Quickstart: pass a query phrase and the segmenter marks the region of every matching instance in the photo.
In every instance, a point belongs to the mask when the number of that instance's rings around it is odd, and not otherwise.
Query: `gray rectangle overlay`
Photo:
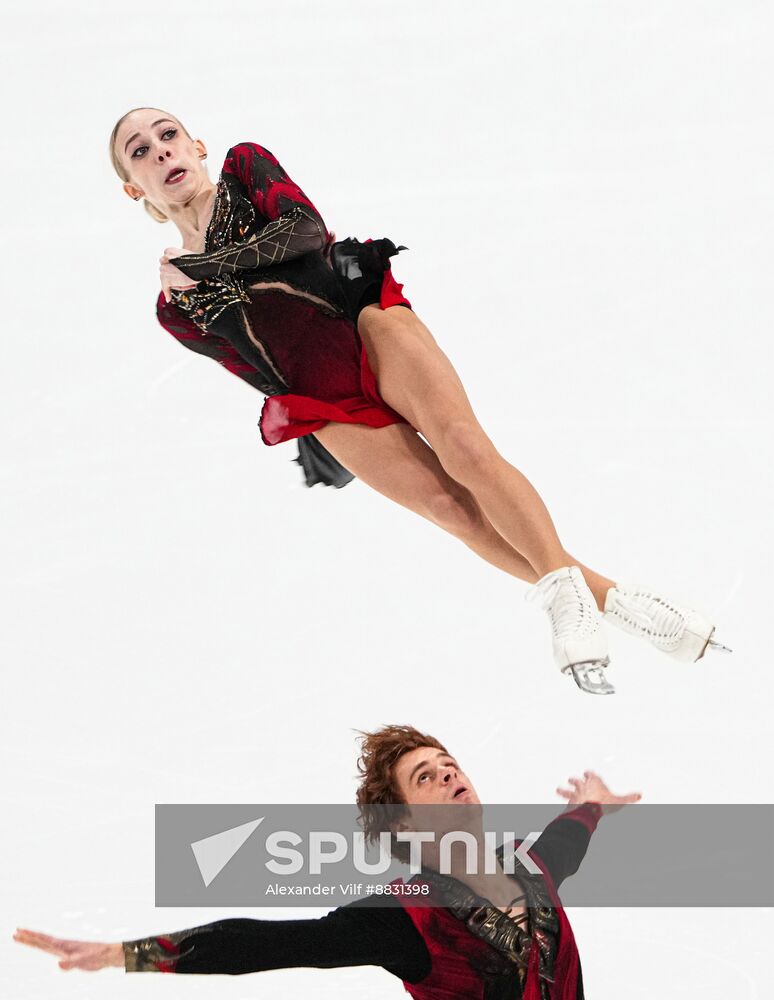
[[[535,841],[529,852],[539,869],[540,834],[551,839],[553,855],[565,848],[580,863],[575,873],[563,882],[560,892],[563,906],[724,907],[769,907],[774,905],[774,805],[637,805],[602,816],[586,847],[588,825],[550,805],[489,805],[481,807],[423,807],[421,829],[438,844],[445,835],[453,844],[447,856],[453,878],[466,877],[460,863],[481,863],[483,848],[528,838]],[[362,898],[383,906],[385,886],[399,878],[409,883],[413,876],[407,863],[380,854],[378,844],[365,845],[355,805],[265,804],[164,804],[156,806],[155,883],[156,906],[318,906],[335,907]],[[479,847],[461,862],[466,835]],[[396,807],[395,817],[405,814],[404,807]]]

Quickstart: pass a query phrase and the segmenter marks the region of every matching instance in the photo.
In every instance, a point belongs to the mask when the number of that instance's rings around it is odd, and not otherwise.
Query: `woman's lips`
[[[186,175],[187,171],[183,169],[173,174],[164,182],[167,184],[175,184],[181,181]]]

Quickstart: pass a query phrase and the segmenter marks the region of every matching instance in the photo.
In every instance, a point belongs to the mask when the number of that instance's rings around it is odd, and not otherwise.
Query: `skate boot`
[[[716,628],[698,612],[681,606],[659,596],[647,587],[622,585],[611,588],[606,595],[604,614],[605,618],[626,632],[649,640],[655,647],[681,661],[692,662],[698,661],[710,647],[724,652],[732,651],[712,638]]]
[[[562,672],[571,673],[576,683],[583,691],[593,694],[613,694],[615,689],[606,679],[603,668],[608,665],[607,643],[601,614],[579,568],[571,565],[551,572],[537,582],[527,596],[528,600],[540,599],[550,618],[555,662]]]

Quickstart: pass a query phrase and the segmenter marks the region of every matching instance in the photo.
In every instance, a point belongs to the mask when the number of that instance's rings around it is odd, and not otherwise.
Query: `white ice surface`
[[[156,802],[351,801],[354,788],[354,729],[405,721],[434,732],[458,753],[485,801],[550,801],[567,775],[595,767],[617,790],[641,789],[649,802],[771,802],[771,409],[773,96],[771,5],[750,1],[488,3],[436,2],[133,3],[125,5],[6,2],[2,38],[3,337],[2,596],[0,995],[7,1000],[301,997],[399,998],[403,987],[380,970],[292,971],[234,978],[61,973],[52,958],[11,942],[16,925],[76,938],[114,940],[199,924],[223,915],[301,916],[304,911],[154,910],[153,807]],[[107,135],[120,113],[144,103],[172,111],[208,143],[213,179],[230,144],[254,139],[274,151],[340,236],[389,236],[411,248],[394,263],[397,279],[457,366],[483,423],[503,452],[538,485],[571,552],[614,578],[650,582],[715,614],[734,656],[682,667],[617,633],[611,637],[615,699],[587,698],[551,666],[546,621],[522,599],[525,587],[479,562],[462,545],[356,483],[341,491],[302,487],[292,445],[264,448],[256,429],[260,396],[214,364],[185,351],[155,323],[158,256],[180,238],[124,196],[106,158]],[[572,912],[590,1000],[770,997],[764,949],[774,927],[771,911],[579,910]]]

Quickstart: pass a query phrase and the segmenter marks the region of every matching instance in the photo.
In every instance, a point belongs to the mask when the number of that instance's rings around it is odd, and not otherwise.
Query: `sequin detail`
[[[249,303],[250,299],[242,279],[234,275],[226,275],[216,278],[210,278],[199,282],[195,289],[171,290],[171,301],[179,308],[205,333],[225,310],[236,303]]]

